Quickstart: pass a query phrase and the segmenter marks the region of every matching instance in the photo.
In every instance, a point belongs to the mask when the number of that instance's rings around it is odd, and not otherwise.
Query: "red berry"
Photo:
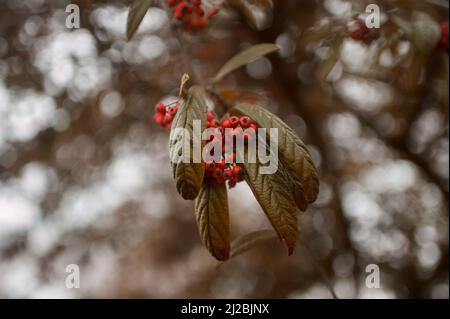
[[[226,168],[227,164],[226,166],[226,162],[225,160],[221,160],[217,165],[218,165],[218,167],[222,169],[222,170]]]
[[[159,113],[163,113],[163,115],[166,111],[166,107],[163,103],[159,103],[155,105],[155,111]]]
[[[233,178],[229,180],[228,183],[229,188],[234,188],[236,186],[237,182],[238,181],[234,178]]]
[[[232,170],[228,168],[224,170],[223,173],[223,177],[227,180],[231,179],[233,176]]]
[[[203,8],[200,6],[196,6],[195,10],[196,14],[197,14],[202,17],[202,15],[203,17],[205,13]]]
[[[230,124],[231,127],[234,128],[238,125],[239,125],[239,118],[235,116],[233,116],[228,119],[228,120]]]
[[[171,123],[173,119],[173,116],[171,114],[167,113],[164,116],[163,125],[165,125]]]
[[[219,167],[217,167],[213,169],[212,174],[215,179],[217,179],[223,177],[223,169]]]
[[[223,121],[222,126],[224,128],[230,128],[232,127],[230,122],[227,118],[227,120]]]
[[[233,167],[233,171],[232,171],[234,176],[238,179],[240,179],[242,174],[242,168],[239,166],[237,165]]]
[[[208,112],[207,115],[207,121],[211,121],[211,120],[215,119],[215,118],[212,112]]]
[[[175,10],[175,11],[174,15],[176,19],[181,20],[184,18],[184,13],[180,10]]]
[[[250,117],[246,116],[244,116],[239,119],[239,123],[241,127],[246,128],[250,126],[251,122],[251,121]]]
[[[377,35],[369,29],[364,21],[357,19],[353,19],[349,21],[348,21],[346,26],[349,34],[351,38],[357,41],[366,42],[364,43],[369,43],[376,38]]]
[[[156,113],[153,117],[156,123],[158,123],[159,125],[163,125],[162,124],[164,120],[165,115],[161,113]]]
[[[210,120],[212,121],[208,121],[208,127],[212,128],[216,128],[220,126],[220,123],[215,119]]]
[[[195,6],[200,6],[202,3],[202,1],[200,0],[192,0],[192,4]]]
[[[249,126],[256,134],[258,129],[257,125],[253,124],[249,124],[251,125]]]
[[[206,171],[211,172],[216,168],[216,164],[213,162],[209,163],[206,163],[205,166]]]

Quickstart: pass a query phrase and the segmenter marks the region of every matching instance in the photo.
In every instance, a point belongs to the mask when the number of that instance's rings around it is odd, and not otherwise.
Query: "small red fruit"
[[[159,113],[165,113],[166,111],[166,107],[163,103],[159,103],[155,105],[155,111]]]
[[[215,167],[217,168],[214,168],[212,172],[212,176],[216,179],[222,178],[223,176],[223,169],[219,167]]]
[[[222,126],[224,128],[230,128],[232,127],[230,122],[228,118],[227,120],[223,121]]]
[[[237,180],[234,178],[233,178],[228,181],[228,185],[230,189],[235,187],[237,183]]]
[[[238,179],[240,179],[242,174],[242,170],[241,166],[236,165],[236,166],[233,167],[233,175]]]
[[[227,180],[231,179],[233,176],[232,170],[228,168],[224,170],[223,173],[223,177]]]
[[[208,127],[212,128],[216,128],[220,126],[220,123],[215,119],[210,120],[212,121],[208,121]]]
[[[161,113],[156,113],[153,117],[156,123],[158,123],[159,125],[163,125],[162,124],[164,120],[165,115]]]
[[[216,168],[216,164],[213,162],[209,163],[206,163],[205,166],[206,171],[211,172]]]
[[[251,118],[247,116],[244,116],[240,118],[239,121],[240,126],[244,128],[248,128],[250,126],[251,122]]]
[[[233,116],[228,119],[228,120],[230,124],[230,127],[235,128],[238,124],[239,126],[239,118],[235,116]]]

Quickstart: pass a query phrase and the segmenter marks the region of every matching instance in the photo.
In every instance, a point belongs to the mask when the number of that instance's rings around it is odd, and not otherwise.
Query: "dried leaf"
[[[279,50],[280,49],[277,45],[269,43],[259,44],[251,47],[239,53],[230,59],[218,72],[212,80],[213,84],[217,82],[233,71],[255,60],[268,54]]]
[[[228,259],[230,252],[230,234],[229,213],[228,206],[227,189],[225,184],[221,185],[214,185],[204,184],[195,202],[195,208],[197,224],[201,238],[205,246],[215,258],[222,261]]]
[[[178,112],[173,121],[170,136],[170,157],[173,161],[177,156],[183,156],[183,144],[188,141],[190,149],[190,157],[189,162],[172,162],[173,175],[176,182],[176,187],[178,191],[184,199],[191,200],[196,198],[200,190],[204,175],[205,164],[202,162],[200,153],[199,163],[195,163],[193,151],[194,145],[194,139],[199,142],[202,150],[204,146],[204,142],[201,138],[201,133],[205,130],[206,116],[206,102],[203,90],[200,86],[194,86],[190,88],[186,101],[182,103]],[[201,131],[199,132],[194,132],[193,127],[194,120],[201,120]],[[183,128],[188,130],[178,132],[175,128]],[[188,132],[190,136],[185,136]],[[199,133],[195,137],[194,133]]]
[[[319,189],[319,181],[316,169],[309,153],[305,145],[292,129],[279,118],[262,107],[255,105],[242,103],[235,106],[230,112],[237,115],[249,115],[259,126],[267,129],[272,128],[278,128],[278,149],[281,160],[285,163],[286,167],[293,172],[301,184],[308,203],[314,202],[317,197]]]
[[[299,179],[292,171],[288,169],[286,164],[280,163],[279,169],[288,183],[289,185],[289,189],[292,190],[292,195],[297,206],[301,211],[306,211],[307,207],[308,207],[308,203],[302,183]]]
[[[152,4],[152,0],[135,0],[130,7],[127,19],[127,39],[131,39],[134,34],[137,30],[151,4]]]
[[[277,238],[277,233],[269,228],[264,230],[259,230],[239,237],[234,240],[231,244],[231,248],[230,259],[246,252],[260,244],[264,243],[270,240]]]
[[[272,0],[228,0],[227,3],[234,8],[240,12],[244,17],[247,23],[254,29],[258,31],[264,30],[268,28],[272,25],[274,4]]]
[[[298,235],[298,230],[297,209],[287,182],[279,170],[273,174],[260,174],[259,170],[261,163],[249,163],[245,162],[243,165],[245,173],[245,179],[253,193],[278,235],[280,239],[284,241],[288,249],[289,256],[292,253],[295,247]]]

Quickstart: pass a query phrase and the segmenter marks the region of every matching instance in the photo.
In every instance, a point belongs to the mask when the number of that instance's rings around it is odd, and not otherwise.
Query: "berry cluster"
[[[229,188],[233,188],[238,182],[242,181],[242,168],[236,162],[236,153],[233,146],[234,142],[242,139],[247,143],[255,139],[257,132],[257,126],[252,121],[250,117],[246,116],[239,117],[233,116],[225,120],[221,124],[210,111],[207,115],[207,127],[215,129],[215,134],[212,135],[207,144],[217,144],[222,153],[218,154],[221,161],[206,163],[206,178],[208,182],[218,185],[228,182]],[[214,156],[216,154],[210,154]]]
[[[207,128],[214,129],[212,134],[207,144],[211,144],[212,153],[210,155],[216,159],[221,159],[218,161],[207,162],[205,167],[206,171],[205,178],[208,183],[215,185],[220,185],[228,182],[229,188],[234,188],[238,182],[243,180],[242,167],[236,163],[236,152],[233,146],[234,142],[243,139],[244,143],[248,143],[255,140],[258,128],[252,121],[250,117],[246,116],[238,117],[232,116],[220,123],[211,112],[207,112]],[[168,105],[161,103],[155,104],[155,112],[154,119],[163,129],[170,130],[174,118],[179,108],[179,103],[178,101]],[[216,157],[214,153],[214,149],[221,149],[220,154]],[[213,147],[215,143],[217,147]]]
[[[378,37],[378,34],[374,31],[368,28],[365,22],[360,19],[356,18],[353,18],[347,22],[346,27],[347,31],[351,38],[355,40],[356,41],[365,42],[363,43],[369,44]]]
[[[206,14],[205,9],[202,4],[202,0],[166,0],[168,5],[172,9],[174,17],[181,22],[184,30],[192,32],[202,31],[208,24],[212,17],[214,17],[218,12],[218,8],[214,7]]]
[[[449,48],[449,24],[447,20],[446,22],[442,22],[440,26],[441,30],[441,36],[439,44],[439,46],[448,50]]]
[[[154,118],[155,122],[159,124],[163,129],[170,130],[171,128],[172,122],[179,108],[179,106],[178,102],[176,102],[168,105],[162,104],[164,103],[159,103],[155,105],[155,114],[153,118]]]

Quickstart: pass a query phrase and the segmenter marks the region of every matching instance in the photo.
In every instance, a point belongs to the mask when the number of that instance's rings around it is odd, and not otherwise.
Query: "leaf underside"
[[[205,129],[206,115],[205,111],[206,107],[203,90],[197,86],[193,86],[188,92],[187,100],[182,103],[173,121],[170,136],[170,142],[169,146],[171,159],[175,158],[175,154],[182,155],[184,141],[186,137],[184,132],[176,135],[175,128],[185,128],[189,134],[190,155],[190,159],[188,163],[180,162],[176,163],[172,162],[172,168],[177,190],[184,199],[191,200],[195,199],[200,191],[204,175],[205,165],[202,161],[199,163],[193,163],[193,141],[194,137],[193,124],[194,120],[201,120],[201,133]],[[201,146],[203,150],[204,142],[200,136],[196,136],[201,142]]]
[[[255,123],[259,126],[267,129],[272,128],[278,128],[278,148],[281,165],[280,167],[284,166],[289,171],[284,173],[285,176],[290,176],[293,184],[298,186],[296,201],[301,198],[302,192],[306,201],[303,205],[299,205],[299,209],[306,210],[307,204],[315,201],[317,197],[319,189],[319,180],[316,169],[309,153],[305,145],[292,129],[279,118],[262,107],[255,105],[244,103],[235,106],[230,112],[236,115],[249,115]]]
[[[221,261],[228,260],[230,253],[230,231],[229,214],[227,192],[226,184],[218,185],[212,185],[205,183],[202,187],[200,192],[195,202],[196,219],[201,239],[205,246],[215,258]]]
[[[281,240],[283,239],[288,249],[289,256],[292,253],[295,247],[298,235],[298,231],[297,208],[287,181],[279,170],[273,174],[260,174],[259,170],[261,163],[250,163],[244,162],[245,179],[261,207]]]
[[[130,7],[127,19],[127,38],[130,40],[137,30],[145,15],[152,3],[152,0],[135,0]]]

